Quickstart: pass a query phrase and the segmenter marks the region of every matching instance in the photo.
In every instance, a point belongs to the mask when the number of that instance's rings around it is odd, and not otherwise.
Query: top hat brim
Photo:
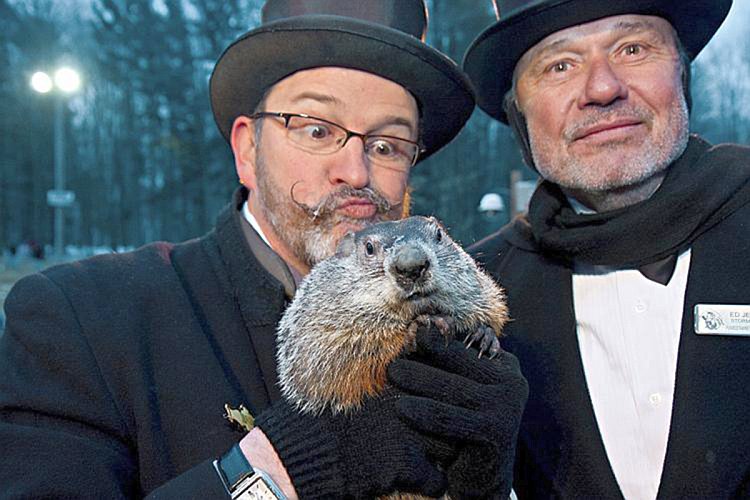
[[[453,139],[471,115],[474,107],[474,95],[471,82],[456,64],[446,56],[415,38],[400,31],[377,24],[346,17],[325,15],[307,15],[283,19],[266,24],[245,34],[227,48],[217,62],[210,81],[210,97],[215,120],[224,138],[229,140],[233,123],[238,116],[251,114],[270,86],[301,70],[319,67],[340,67],[366,71],[400,84],[415,97],[420,111],[421,142],[424,148],[420,160],[429,156]]]
[[[630,14],[652,15],[664,18],[672,24],[691,60],[695,58],[715,33],[725,18],[733,0],[630,0],[626,1],[598,0],[555,0],[539,3],[527,9],[513,13],[488,28],[473,41],[464,58],[463,66],[475,86],[478,106],[493,117],[506,124],[508,119],[503,108],[503,99],[512,86],[512,77],[517,63],[524,53],[547,36],[560,30],[610,16]]]

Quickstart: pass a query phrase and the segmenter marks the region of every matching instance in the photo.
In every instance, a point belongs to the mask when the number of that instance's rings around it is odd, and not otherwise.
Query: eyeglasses
[[[252,119],[271,118],[279,118],[283,120],[287,138],[300,149],[316,155],[332,154],[342,149],[353,136],[362,139],[366,156],[372,163],[386,167],[404,171],[408,171],[416,162],[420,153],[424,151],[418,143],[413,141],[388,135],[377,135],[363,134],[351,131],[340,125],[324,119],[302,114],[279,112],[258,112],[248,117]]]

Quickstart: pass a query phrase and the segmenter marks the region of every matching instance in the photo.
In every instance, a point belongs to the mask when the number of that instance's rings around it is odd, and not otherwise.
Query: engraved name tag
[[[709,335],[717,335],[750,336],[750,305],[714,304],[697,304],[694,309],[694,328],[696,334]]]

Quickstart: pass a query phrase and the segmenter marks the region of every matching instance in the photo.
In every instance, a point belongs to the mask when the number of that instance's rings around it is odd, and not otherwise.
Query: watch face
[[[277,500],[278,498],[264,480],[259,476],[252,476],[238,485],[232,498],[238,500]]]
[[[277,500],[276,496],[264,481],[261,479],[251,486],[248,491],[249,495],[246,500]]]

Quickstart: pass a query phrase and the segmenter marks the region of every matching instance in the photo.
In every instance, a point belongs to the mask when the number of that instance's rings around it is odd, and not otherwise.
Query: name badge
[[[694,328],[696,334],[710,335],[750,336],[750,305],[712,304],[697,304],[694,309]]]

